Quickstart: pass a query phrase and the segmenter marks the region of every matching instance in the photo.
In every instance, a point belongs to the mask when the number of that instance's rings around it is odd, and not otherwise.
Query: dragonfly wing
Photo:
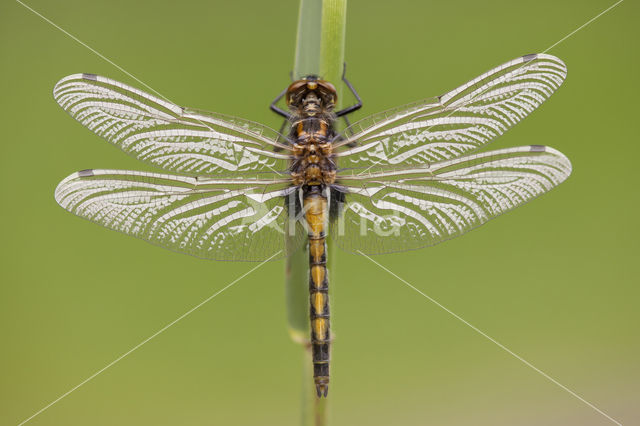
[[[341,168],[378,169],[400,165],[425,165],[454,158],[480,148],[502,134],[542,104],[562,83],[566,75],[566,67],[560,59],[546,54],[524,56],[501,65],[450,92],[439,97],[417,102],[375,115],[355,123],[347,129],[336,142],[338,163]]]
[[[292,191],[287,180],[233,179],[208,179],[120,170],[85,170],[71,175],[61,182],[55,192],[56,201],[66,210],[111,229],[146,240],[156,245],[198,257],[215,260],[258,261],[286,256],[285,233],[289,226],[286,200]],[[306,233],[300,223],[295,223],[291,229],[295,230],[295,238],[289,240],[289,251],[299,248],[306,240]]]
[[[401,169],[370,174],[366,176],[341,176],[339,183],[346,194],[346,201],[341,207],[341,215],[332,223],[331,233],[337,244],[347,251],[377,254],[415,249],[436,244],[462,234],[513,208],[523,204],[563,182],[571,173],[571,164],[565,155],[551,148],[537,145],[512,148],[471,155],[440,162],[428,167]]]
[[[192,175],[237,174],[242,172],[271,171],[283,172],[287,169],[290,147],[276,142],[280,134],[263,125],[233,117],[187,109],[116,81],[91,74],[76,74],[64,78],[57,83],[54,89],[54,98],[70,115],[92,131],[136,158],[169,171]],[[277,147],[282,152],[273,152]]]

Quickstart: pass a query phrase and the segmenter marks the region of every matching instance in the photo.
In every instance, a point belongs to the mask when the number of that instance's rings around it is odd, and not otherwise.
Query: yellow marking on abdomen
[[[311,269],[311,275],[313,282],[314,288],[318,289],[322,287],[324,282],[326,270],[324,266],[320,265],[314,265]]]
[[[304,205],[306,213],[305,218],[309,227],[310,234],[315,237],[319,237],[324,231],[327,211],[327,200],[321,197],[309,197],[304,200]]]
[[[324,253],[324,239],[319,239],[315,240],[310,240],[309,243],[309,247],[310,253],[315,263],[316,262],[320,262]]]
[[[317,318],[313,320],[312,325],[316,339],[319,341],[323,341],[327,340],[328,319],[323,318]]]
[[[325,313],[325,306],[327,299],[327,298],[326,294],[318,292],[312,295],[312,303],[316,314],[319,315],[324,315]]]

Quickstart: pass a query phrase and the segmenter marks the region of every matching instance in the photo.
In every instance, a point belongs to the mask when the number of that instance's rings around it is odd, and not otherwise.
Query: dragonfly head
[[[337,95],[335,87],[329,82],[324,80],[320,80],[317,76],[310,75],[292,83],[287,90],[286,97],[286,101],[288,106],[293,109],[297,109],[309,115],[315,115],[319,113],[323,110],[332,110],[337,100]]]

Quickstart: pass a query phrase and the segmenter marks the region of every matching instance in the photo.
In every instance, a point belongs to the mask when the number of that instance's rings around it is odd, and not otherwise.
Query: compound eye
[[[315,90],[318,86],[317,82],[313,81],[309,81],[308,83],[307,81],[307,88],[310,90]]]

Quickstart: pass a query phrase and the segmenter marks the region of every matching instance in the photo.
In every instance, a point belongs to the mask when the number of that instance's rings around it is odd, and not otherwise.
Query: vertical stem
[[[338,108],[342,98],[342,72],[344,60],[346,25],[346,0],[300,0],[295,58],[293,74],[296,79],[308,75],[316,75],[333,83],[338,91]],[[317,398],[313,380],[311,354],[309,343],[308,259],[306,247],[292,254],[287,260],[286,273],[286,288],[288,329],[293,340],[303,345],[304,351],[303,360],[304,364],[303,385],[301,398],[302,406],[302,426],[323,426],[327,425],[328,398]],[[332,266],[332,243],[328,240],[328,267]],[[335,273],[330,278],[330,285],[335,282]]]
[[[344,62],[345,41],[346,31],[346,0],[323,0],[320,51],[320,74],[324,79],[333,83],[338,91],[338,104],[336,108],[340,108],[340,103],[342,99],[342,74]]]
[[[294,63],[294,78],[300,78],[307,75],[319,75],[320,71],[320,55],[322,11],[323,4],[323,0],[300,0],[296,45],[296,49]]]

